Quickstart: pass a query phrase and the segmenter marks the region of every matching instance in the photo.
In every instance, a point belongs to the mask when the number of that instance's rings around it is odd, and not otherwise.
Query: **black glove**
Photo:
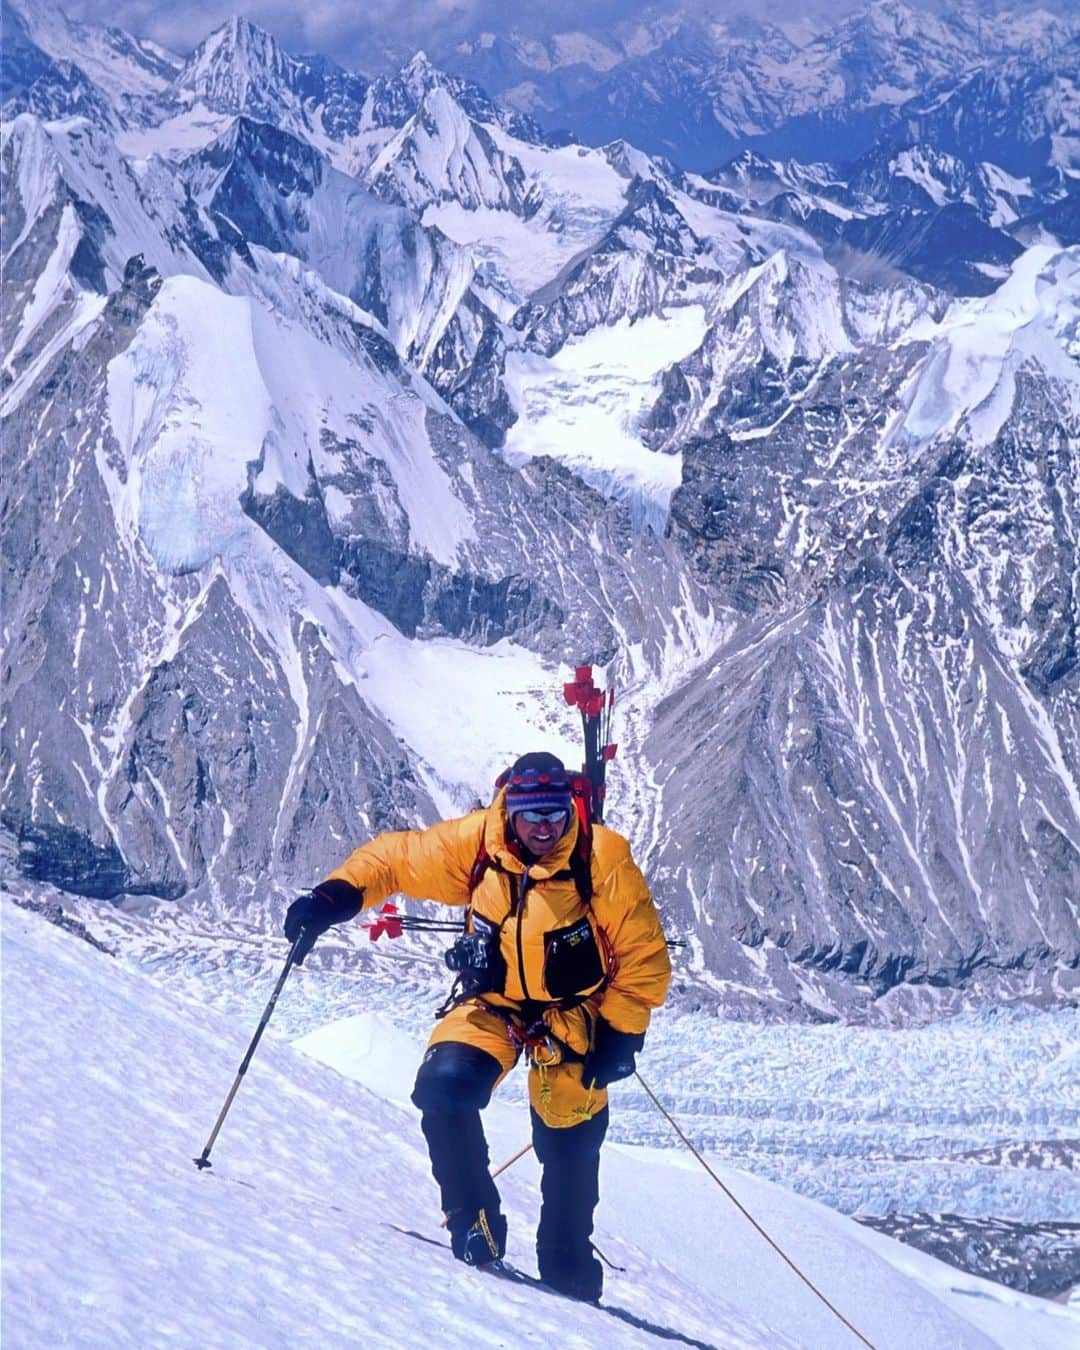
[[[364,890],[354,887],[344,880],[336,879],[322,883],[311,892],[301,896],[288,907],[284,922],[284,934],[293,945],[302,938],[294,954],[294,964],[300,965],[311,950],[317,938],[331,926],[354,918],[362,910]]]
[[[642,1048],[645,1037],[644,1033],[630,1033],[617,1030],[602,1018],[598,1017],[596,1026],[593,1046],[585,1057],[582,1079],[585,1088],[605,1088],[612,1083],[630,1076],[635,1070],[635,1056]]]

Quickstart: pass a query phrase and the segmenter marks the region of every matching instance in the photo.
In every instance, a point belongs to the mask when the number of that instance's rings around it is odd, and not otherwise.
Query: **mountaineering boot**
[[[447,1226],[450,1233],[452,1251],[456,1258],[469,1265],[482,1266],[501,1259],[505,1253],[507,1233],[507,1223],[505,1218],[497,1209],[491,1210],[481,1208],[477,1213],[459,1209],[447,1213]]]
[[[599,1302],[603,1288],[603,1271],[600,1263],[593,1255],[590,1244],[586,1244],[573,1247],[560,1247],[538,1246],[537,1254],[540,1279],[547,1285],[558,1292],[574,1299],[595,1304]]]

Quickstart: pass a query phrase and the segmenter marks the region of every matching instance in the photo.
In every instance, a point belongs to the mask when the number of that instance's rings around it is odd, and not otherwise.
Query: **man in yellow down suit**
[[[540,1279],[567,1295],[592,1302],[600,1299],[603,1272],[590,1243],[598,1192],[599,1153],[608,1123],[607,1085],[632,1074],[651,1013],[665,998],[671,973],[665,940],[648,887],[622,836],[599,825],[587,826],[574,806],[574,782],[557,757],[541,752],[523,755],[503,777],[491,807],[420,831],[385,833],[356,850],[323,882],[289,906],[284,928],[300,960],[321,932],[397,894],[467,908],[465,932],[446,955],[459,977],[419,1068],[413,1091],[456,1257],[476,1266],[501,1258],[507,1231],[480,1118],[494,1088],[524,1053],[530,1064],[529,1088],[534,1147],[543,1169],[537,1251]]]

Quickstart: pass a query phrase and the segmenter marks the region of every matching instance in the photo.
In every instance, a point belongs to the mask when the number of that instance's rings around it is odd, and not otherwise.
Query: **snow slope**
[[[435,1199],[413,1113],[286,1046],[271,1031],[261,1046],[216,1146],[211,1173],[192,1167],[251,1032],[198,1004],[179,1002],[134,971],[26,912],[4,905],[5,1132],[3,1141],[5,1333],[11,1345],[160,1346],[508,1345],[641,1346],[659,1341],[713,1347],[845,1347],[855,1341],[778,1263],[685,1155],[612,1146],[605,1153],[597,1240],[628,1273],[609,1277],[606,1310],[585,1307],[462,1269],[441,1253],[387,1228],[387,1220],[437,1236]],[[972,1279],[766,1183],[724,1171],[735,1191],[877,1346],[953,1349],[1022,1345],[1042,1350],[1074,1344],[1080,1321],[1071,1311]],[[537,1183],[531,1160],[516,1167],[503,1191],[512,1229],[510,1257],[529,1270]],[[399,1101],[412,1070],[412,1046],[389,1046],[375,1058],[380,1090]],[[520,1112],[494,1108],[490,1122],[496,1157],[520,1143],[526,1122]]]
[[[308,483],[311,463],[322,468],[327,458],[320,441],[328,432],[346,439],[352,417],[371,414],[372,383],[391,411],[380,418],[379,448],[408,520],[414,542],[440,561],[454,562],[459,543],[473,534],[470,520],[428,444],[422,425],[426,407],[419,399],[393,398],[398,386],[382,378],[371,361],[365,370],[297,325],[281,319],[256,302],[228,297],[188,277],[166,281],[134,344],[109,367],[111,422],[138,486],[139,528],[161,567],[180,569],[196,568],[226,550],[242,522],[235,506],[247,486],[250,464],[259,463],[254,490],[271,494],[278,485],[302,498]],[[220,371],[230,371],[230,398],[220,397]],[[339,504],[344,515],[351,509],[347,501]]]

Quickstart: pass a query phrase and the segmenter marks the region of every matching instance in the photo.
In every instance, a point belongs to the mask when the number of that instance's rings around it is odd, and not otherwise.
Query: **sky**
[[[290,53],[320,52],[348,68],[374,74],[386,65],[385,42],[392,49],[391,57],[423,47],[438,57],[458,41],[488,31],[504,33],[512,26],[532,37],[564,31],[582,30],[605,36],[678,11],[703,17],[749,13],[756,19],[781,20],[826,15],[833,17],[853,6],[849,0],[691,0],[546,0],[543,6],[508,7],[503,0],[368,0],[360,7],[337,0],[309,0],[301,7],[287,0],[111,0],[68,0],[60,5],[73,18],[117,25],[138,36],[150,38],[184,55],[215,28],[237,12],[269,31]],[[1047,8],[1060,8],[1070,0],[1048,0]],[[999,0],[988,0],[987,8],[1000,8]]]

